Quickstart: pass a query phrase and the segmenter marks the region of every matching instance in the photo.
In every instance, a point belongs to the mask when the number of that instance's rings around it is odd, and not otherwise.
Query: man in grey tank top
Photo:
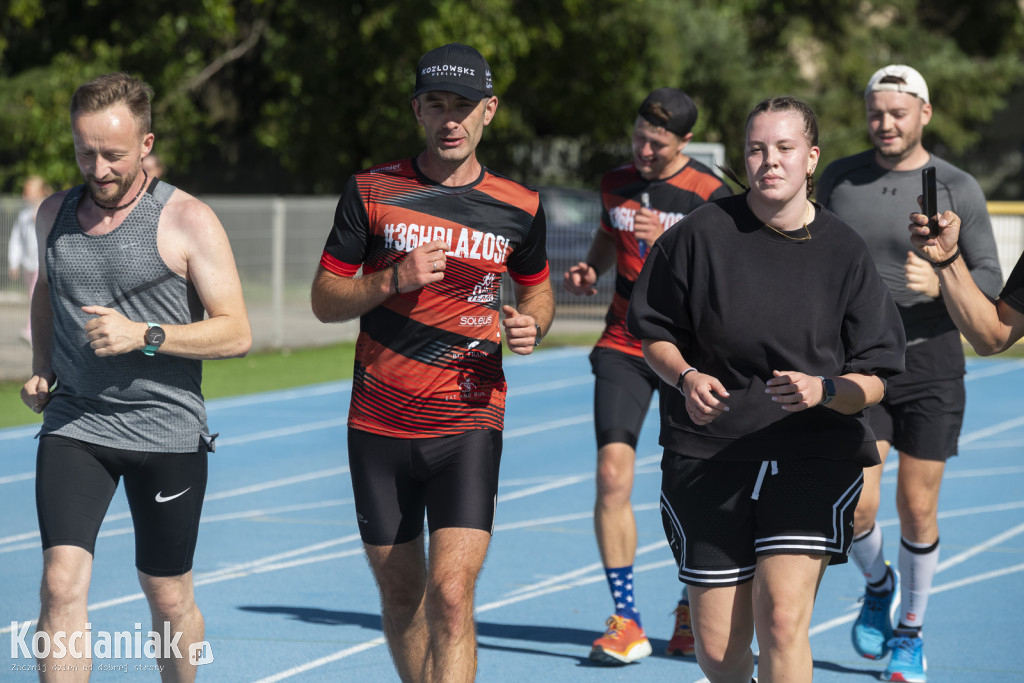
[[[983,292],[994,298],[1002,282],[995,242],[983,192],[974,177],[930,153],[922,146],[922,134],[933,113],[927,85],[921,74],[907,65],[890,65],[878,70],[870,79],[865,92],[869,136],[875,148],[837,161],[825,170],[818,191],[819,200],[861,234],[897,304],[907,334],[906,373],[890,379],[884,400],[867,411],[883,463],[892,446],[899,452],[897,504],[901,537],[897,574],[884,559],[881,529],[876,524],[883,464],[864,470],[864,486],[855,516],[855,535],[851,555],[867,580],[862,610],[851,631],[854,648],[863,658],[880,659],[893,652],[882,680],[926,681],[921,630],[939,554],[938,498],[946,460],[955,455],[965,408],[964,357],[959,333],[943,303],[937,270],[950,264],[935,264],[907,246],[907,217],[918,210],[922,168],[936,168],[938,210],[955,210],[964,220],[958,236],[964,263]]]
[[[201,391],[201,360],[244,356],[251,346],[251,333],[233,255],[223,228],[209,207],[188,194],[147,175],[141,164],[153,147],[149,86],[126,74],[103,75],[79,87],[71,101],[71,125],[77,162],[85,183],[47,198],[40,208],[36,221],[40,267],[31,307],[33,330],[33,368],[20,394],[28,407],[44,414],[37,457],[37,506],[44,556],[38,631],[51,638],[62,630],[68,639],[86,629],[88,592],[97,533],[118,482],[123,477],[135,527],[136,562],[140,583],[149,601],[154,629],[164,641],[155,648],[164,679],[193,680],[196,668],[189,663],[189,645],[203,641],[204,621],[194,601],[191,570],[207,476],[207,451],[214,450]],[[69,650],[60,662],[53,647],[42,665],[73,664],[87,671],[92,653]]]

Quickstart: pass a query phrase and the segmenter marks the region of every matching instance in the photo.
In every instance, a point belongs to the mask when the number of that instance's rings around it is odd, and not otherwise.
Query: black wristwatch
[[[818,376],[822,383],[823,396],[818,405],[825,405],[829,403],[834,399],[836,392],[834,383],[832,379],[824,376]]]
[[[147,323],[148,327],[144,336],[145,346],[142,351],[146,356],[154,356],[156,352],[164,342],[166,337],[165,333],[162,327],[155,323]]]
[[[536,333],[534,345],[536,347],[541,344],[542,336],[542,331],[540,325],[535,323]]]

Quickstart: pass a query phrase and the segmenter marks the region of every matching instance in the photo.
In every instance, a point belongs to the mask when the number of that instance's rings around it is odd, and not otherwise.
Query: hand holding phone
[[[930,237],[936,237],[938,227],[937,222],[937,197],[935,167],[930,165],[922,170],[922,214],[926,216],[929,220],[928,224]]]
[[[648,246],[644,240],[638,238],[638,249],[641,259],[645,258]],[[641,195],[641,204],[642,208],[650,209],[650,198],[648,192],[643,192]]]

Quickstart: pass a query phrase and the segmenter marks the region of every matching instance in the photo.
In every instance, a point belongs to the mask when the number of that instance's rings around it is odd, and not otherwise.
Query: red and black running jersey
[[[421,174],[412,158],[373,167],[352,176],[341,198],[320,262],[325,269],[344,277],[353,277],[361,266],[365,275],[390,267],[418,246],[440,238],[449,244],[444,278],[423,288],[393,296],[361,317],[356,352],[349,426],[369,432],[399,438],[424,438],[451,435],[482,428],[503,429],[506,384],[501,364],[501,334],[499,322],[501,274],[507,270],[514,281],[529,286],[547,280],[546,223],[538,193],[484,168],[475,183],[451,188],[433,182]]]
[[[652,210],[657,213],[665,229],[670,228],[701,204],[734,194],[708,167],[691,158],[682,169],[669,178],[649,181],[641,177],[632,162],[610,171],[603,176],[601,184],[602,211],[600,228],[612,236],[616,246],[616,281],[612,302],[606,316],[606,326],[596,345],[617,350],[635,356],[642,356],[642,343],[627,330],[625,320],[631,293],[644,261],[634,234],[634,217],[641,204],[640,198],[643,191],[648,193]]]

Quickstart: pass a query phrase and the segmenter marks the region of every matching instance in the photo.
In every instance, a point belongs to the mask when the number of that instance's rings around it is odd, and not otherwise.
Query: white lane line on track
[[[975,556],[984,552],[1014,537],[1024,533],[1024,523],[1014,527],[992,537],[938,564],[936,569],[936,573],[941,572],[964,562]]]
[[[274,508],[257,509],[212,515],[203,515],[200,520],[201,524],[216,522],[269,516],[270,515],[340,506],[353,503],[353,499],[338,499],[326,501],[282,506]],[[37,539],[31,542],[0,547],[0,554],[8,553],[23,550],[40,550],[40,544]],[[134,532],[133,527],[123,527],[123,528],[103,530],[98,533],[97,538],[105,538],[129,534]],[[24,540],[38,538],[39,532],[18,535]]]
[[[1020,524],[975,545],[941,563],[936,569],[936,575],[951,567],[955,566],[986,550],[1013,537],[1024,533],[1024,524]],[[938,586],[933,585],[928,595],[930,595],[996,578],[1024,570],[1024,563],[1013,567],[983,573]],[[831,629],[854,621],[859,614],[858,605],[854,603],[851,607],[851,613],[833,619],[812,627],[809,632],[811,636],[825,632]]]
[[[214,411],[277,402],[307,399],[311,397],[325,396],[337,393],[343,393],[351,390],[351,379],[342,381],[319,384],[232,397],[227,397],[207,400],[206,404],[209,411]]]
[[[547,526],[569,521],[575,521],[592,518],[593,514],[593,510],[576,513],[571,513],[541,518],[501,524],[495,526],[495,532],[524,528],[534,528],[540,526]],[[656,503],[633,505],[634,512],[638,512],[659,509],[660,505]]]
[[[235,446],[256,441],[260,441],[338,427],[344,427],[347,423],[347,414],[343,417],[306,423],[247,434],[243,436],[220,438],[217,442],[217,447]]]
[[[551,586],[575,579],[579,576],[592,572],[600,571],[600,578],[604,578],[602,562],[595,562],[559,575],[547,578],[529,585],[507,592],[506,596],[510,597],[545,589]],[[667,543],[664,539],[637,548],[635,555],[638,557],[663,547],[667,547]],[[644,506],[650,508],[659,507],[656,505]],[[635,507],[633,511],[642,511]]]
[[[343,466],[269,481],[262,483],[207,495],[205,499],[206,502],[262,491],[273,488],[320,479],[324,477],[348,473],[349,467]],[[592,414],[579,417],[552,421],[527,428],[505,432],[505,440],[543,431],[561,428],[568,425],[592,420]],[[279,435],[283,431],[294,433],[309,430],[309,424],[300,427],[286,430],[273,430],[244,438],[244,440],[260,440],[271,437],[267,434]],[[38,537],[40,532],[36,531],[0,538],[0,544],[22,541]],[[130,517],[130,511],[105,516],[105,523]],[[520,498],[530,494],[516,493],[504,495],[508,499]],[[537,492],[559,487],[558,486],[541,487]],[[222,441],[220,445],[233,444],[232,440]],[[576,481],[558,484],[564,487]],[[593,474],[579,476],[587,477],[593,478]],[[645,459],[639,463],[646,463],[650,459]],[[661,456],[652,456],[655,460]]]
[[[340,660],[386,643],[385,639],[381,636],[357,645],[305,663],[278,673],[271,676],[259,679],[253,683],[274,683]],[[474,613],[478,614],[519,602],[605,580],[603,573],[596,576],[582,578],[560,585],[547,587],[528,595],[496,601],[479,606]],[[672,561],[665,561],[635,567],[634,572],[638,573],[660,568],[672,564]]]
[[[602,572],[591,576],[578,576],[589,567],[584,567],[562,576],[564,582],[557,584],[549,584],[530,592],[481,605],[475,612],[477,614],[531,599],[606,580]],[[338,652],[325,656],[258,680],[253,683],[272,683],[289,678],[375,647],[386,644],[382,636]],[[1009,568],[987,572],[939,586],[933,586],[931,593],[937,593],[1024,571],[1024,563]],[[855,620],[856,612],[823,623],[810,629],[810,635],[813,636]],[[634,573],[639,573],[674,565],[674,560],[669,559],[634,567]],[[643,547],[646,552],[668,545],[664,542]],[[599,562],[596,567],[601,570]]]
[[[0,440],[12,440],[33,437],[40,430],[41,426],[40,424],[35,424],[30,426],[10,428],[0,430]]]
[[[530,487],[509,493],[500,494],[498,498],[498,503],[506,502],[547,491],[594,479],[596,474],[592,472],[588,473],[566,475],[556,479]],[[653,461],[660,460],[661,455],[655,455],[640,459],[636,461],[636,466],[639,467]]]
[[[331,476],[339,475],[349,472],[348,466],[331,468],[283,478],[276,479],[261,483],[237,488],[207,495],[204,500],[205,503],[267,490],[274,488],[320,479]],[[38,530],[0,538],[0,545],[39,537]],[[130,510],[109,515],[104,518],[104,524],[130,518]]]
[[[322,478],[348,472],[348,467],[339,467],[270,481],[254,485],[208,495],[205,501],[211,501]],[[516,430],[506,430],[505,439],[510,439],[591,421],[592,413],[574,417],[555,420]],[[593,473],[571,475],[522,491],[502,494],[498,499],[509,501],[528,495],[566,486],[593,478]],[[1024,424],[1024,417],[970,433],[961,439],[961,444],[1011,428],[1019,422]],[[0,538],[0,545],[38,538],[39,534],[37,530]],[[129,511],[106,516],[105,522],[115,521],[131,517]],[[660,455],[653,455],[637,461],[636,465],[640,467],[660,460]],[[949,479],[973,476],[970,471],[947,473]],[[897,468],[897,459],[889,458],[883,471],[889,472]],[[991,468],[993,475],[1008,473],[1008,469]],[[884,478],[881,483],[894,484],[895,478]],[[893,522],[879,522],[883,526],[890,526]],[[306,429],[307,425],[302,427],[299,431]],[[940,519],[945,515],[940,512]]]
[[[207,401],[208,410],[228,409],[253,405],[341,393],[351,389],[351,380],[345,380],[340,382],[335,382],[245,396],[211,399]],[[571,347],[565,349],[553,350],[514,359],[514,365],[526,365],[541,362],[562,360],[569,357],[576,357],[589,353],[589,348],[583,349]],[[994,367],[987,367],[982,370],[971,370],[965,377],[965,381],[971,381],[1008,373],[1024,367],[1024,360],[1000,362]],[[35,424],[30,426],[0,429],[0,440],[17,439],[32,436],[39,431],[40,425]],[[522,389],[514,388],[510,395],[518,395]],[[506,369],[512,366],[512,363],[506,363]],[[588,375],[588,381],[592,381],[592,377]]]
[[[967,373],[964,378],[966,382],[993,377],[1015,371],[1024,368],[1024,360],[1015,360],[992,363],[986,363],[985,369],[974,370],[968,369]]]
[[[193,581],[196,586],[232,579],[241,578],[257,573],[290,568],[299,565],[330,560],[363,552],[361,544],[356,548],[326,555],[320,555],[309,558],[293,559],[302,555],[361,540],[357,533],[330,540],[324,541],[245,562],[232,564],[218,569],[193,575]],[[113,606],[144,599],[142,591],[87,605],[88,612],[92,612]],[[11,625],[0,628],[0,634],[11,632]],[[13,622],[18,624],[18,628],[26,622]],[[33,619],[30,623],[34,625],[38,621]]]
[[[959,445],[964,445],[1004,431],[1024,425],[1024,417],[1020,417],[1013,419],[1004,421],[995,425],[974,431],[967,435],[961,437],[959,441]]]
[[[0,485],[34,479],[36,472],[32,471],[28,472],[0,477]]]
[[[480,613],[530,599],[599,582],[605,579],[600,563],[594,563],[508,593],[506,597],[480,606],[474,613]],[[270,683],[286,679],[385,643],[382,637],[374,639],[261,679],[254,683]],[[987,572],[939,586],[933,586],[931,593],[936,593],[1024,571],[1024,564],[1005,569]],[[960,556],[969,556],[1006,539],[1024,532],[1024,523],[970,548],[947,561],[948,566],[960,563]],[[856,620],[856,611],[812,627],[810,635],[815,635]],[[669,559],[635,567],[633,572],[637,573],[674,565],[674,560]],[[638,548],[637,556],[668,546],[664,540]],[[589,572],[595,572],[590,576],[584,576]]]
[[[592,385],[594,380],[592,375],[580,376],[538,384],[529,385],[524,387],[510,387],[507,393],[507,397],[514,397],[539,393],[584,385]]]

